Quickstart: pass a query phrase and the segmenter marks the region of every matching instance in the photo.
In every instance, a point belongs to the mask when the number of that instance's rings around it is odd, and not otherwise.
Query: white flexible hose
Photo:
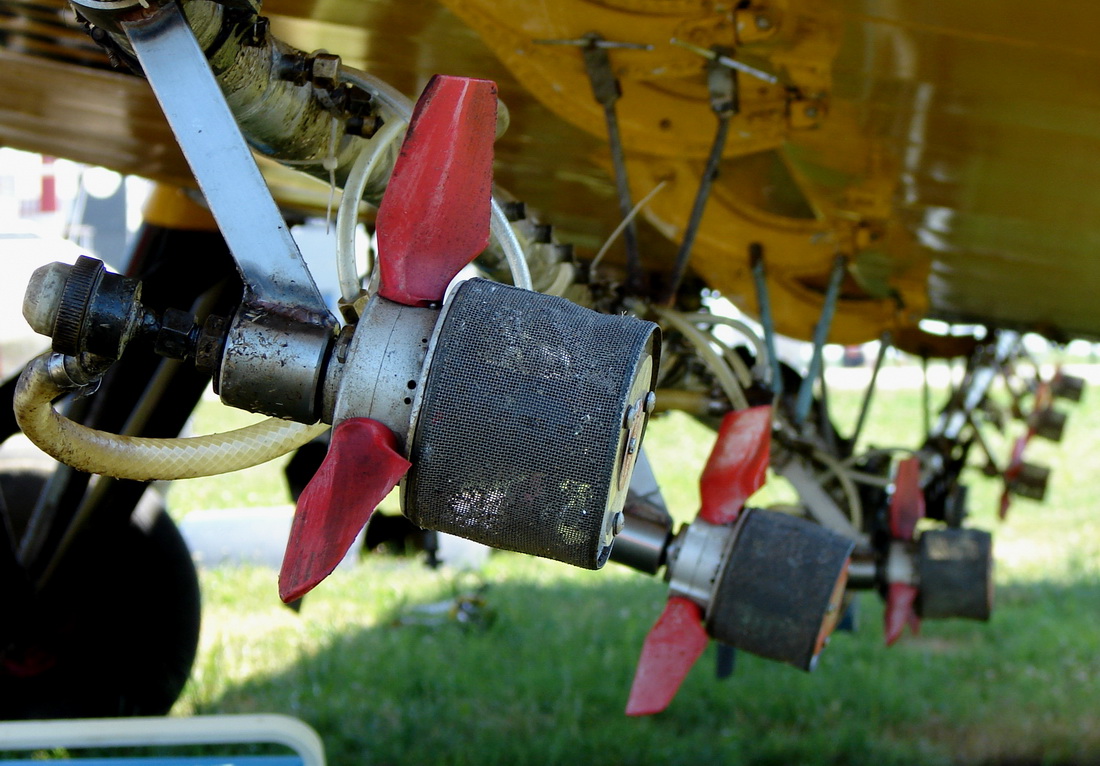
[[[826,473],[821,479],[821,483],[824,484],[824,479],[831,475],[836,477],[845,496],[848,506],[850,520],[856,529],[862,529],[863,519],[862,503],[858,490],[849,473],[837,459],[827,452],[816,448],[812,450],[813,459],[822,464],[826,468]]]
[[[736,351],[730,346],[715,336],[712,331],[703,335],[720,348],[724,357],[737,377],[739,382],[743,389],[747,389],[751,387],[753,383],[753,377],[752,373]]]
[[[369,146],[359,153],[346,180],[337,214],[336,235],[336,263],[342,301],[352,305],[359,297],[361,289],[361,280],[356,263],[354,243],[358,217],[358,206],[367,185],[380,159],[388,150],[391,142],[397,139],[408,123],[396,120],[387,123],[369,142]]]
[[[274,459],[308,442],[328,429],[328,424],[306,425],[274,418],[227,433],[187,438],[151,438],[116,435],[88,428],[63,417],[52,408],[51,402],[65,391],[51,379],[47,369],[48,353],[37,358],[25,369],[18,382],[14,400],[15,417],[26,436],[41,449],[59,461],[79,470],[117,478],[143,481],[194,478],[232,472]]]
[[[653,307],[658,316],[679,331],[694,345],[700,356],[710,368],[734,409],[748,409],[748,401],[736,376],[727,361],[712,347],[710,339],[675,310]]]
[[[545,294],[557,297],[562,297],[567,289],[573,284],[576,276],[576,268],[570,263],[564,262],[558,264],[558,269],[555,278],[547,288],[541,292]]]
[[[724,355],[734,370],[744,388],[748,388],[752,386],[753,380],[753,374],[738,353],[724,343],[715,339],[722,347]]]
[[[491,232],[497,241],[509,266],[514,286],[527,290],[533,289],[531,276],[524,252],[514,231],[503,210],[494,196],[491,200]]]
[[[735,318],[703,313],[685,314],[684,318],[692,322],[727,326],[741,334],[753,345],[756,353],[754,366],[757,370],[757,374],[761,380],[771,376],[764,342],[748,324]]]

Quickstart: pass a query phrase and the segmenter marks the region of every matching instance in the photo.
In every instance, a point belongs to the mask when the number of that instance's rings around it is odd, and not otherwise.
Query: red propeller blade
[[[914,634],[919,634],[920,621],[915,610],[915,601],[918,594],[918,587],[905,583],[890,583],[887,596],[886,608],[884,617],[886,646],[892,646],[898,639],[907,623]]]
[[[764,483],[769,462],[772,414],[770,405],[727,413],[720,427],[717,439],[701,478],[702,501],[699,516],[713,525],[727,524],[736,520],[746,500]],[[645,640],[625,713],[633,717],[661,712],[670,704],[686,675],[706,647],[709,639],[702,624],[703,612],[697,604],[685,598],[672,596]]]
[[[417,103],[377,217],[381,296],[406,305],[424,305],[441,301],[452,278],[489,244],[493,149],[497,114],[496,86],[492,81],[434,75]]]
[[[669,598],[664,611],[645,639],[625,712],[630,716],[650,715],[662,711],[669,705],[690,669],[704,650],[709,640],[702,624],[702,610],[693,601],[675,596]]]
[[[764,484],[770,455],[772,409],[769,405],[727,413],[721,425],[716,442],[701,477],[701,508],[699,516],[712,524],[726,524],[735,520],[748,497]]]
[[[889,515],[891,534],[895,539],[912,541],[917,523],[925,514],[925,503],[923,493],[920,487],[920,460],[914,456],[899,462],[894,482],[895,490],[890,504]]]
[[[342,422],[333,430],[329,450],[321,466],[299,498],[279,578],[279,595],[285,603],[301,597],[328,576],[340,562],[379,503],[396,485],[411,465],[396,449],[396,439],[389,429],[377,421],[365,418],[352,418]]]

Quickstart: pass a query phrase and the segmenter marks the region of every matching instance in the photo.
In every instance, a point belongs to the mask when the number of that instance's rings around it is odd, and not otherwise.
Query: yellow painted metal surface
[[[738,102],[724,156],[694,248],[692,267],[713,287],[752,313],[756,308],[747,252],[753,242],[764,247],[778,329],[785,334],[808,338],[821,311],[826,277],[838,254],[849,259],[851,277],[844,290],[830,339],[853,344],[923,316],[926,263],[910,249],[892,219],[892,200],[896,190],[896,162],[884,152],[877,137],[862,128],[853,104],[833,99],[832,67],[842,44],[842,15],[836,3],[820,0],[782,1],[736,9],[724,3],[566,0],[538,5],[520,0],[445,0],[448,6],[480,33],[522,85],[556,114],[595,137],[607,136],[603,108],[592,99],[580,47],[563,43],[596,31],[606,40],[645,48],[610,49],[609,55],[623,94],[617,107],[635,200],[662,185],[645,212],[649,220],[673,242],[681,240],[717,126],[706,89],[705,58],[676,42],[707,49],[719,47],[745,63],[779,79],[775,84],[746,73],[737,74]]]
[[[209,210],[195,201],[189,193],[182,188],[162,184],[156,186],[149,196],[143,209],[143,217],[146,222],[166,228],[180,230],[217,231],[217,224]]]
[[[832,339],[848,343],[911,325],[920,316],[1011,325],[1068,336],[1100,336],[1100,259],[1100,37],[1100,4],[1044,6],[1015,0],[759,0],[749,5],[696,0],[269,0],[264,7],[277,34],[308,51],[324,46],[414,96],[434,71],[496,79],[511,113],[511,128],[497,144],[497,181],[537,210],[589,258],[618,223],[602,112],[592,97],[579,48],[536,41],[572,39],[594,31],[609,40],[646,44],[650,49],[609,51],[623,94],[618,104],[635,200],[664,183],[647,208],[642,256],[654,285],[670,271],[714,132],[701,57],[670,40],[727,47],[735,58],[781,78],[777,85],[739,74],[740,104],[691,265],[708,284],[751,311],[756,307],[746,262],[749,243],[763,246],[780,330],[807,338],[817,318],[829,267],[838,253],[847,257],[849,269]],[[0,142],[175,182],[186,183],[189,176],[144,81],[111,71],[78,30],[57,21],[62,0],[6,0],[0,61],[7,80],[0,92]],[[310,205],[322,192],[279,184],[280,197]]]

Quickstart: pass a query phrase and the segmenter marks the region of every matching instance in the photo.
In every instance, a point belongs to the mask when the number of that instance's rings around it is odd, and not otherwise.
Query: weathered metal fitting
[[[101,261],[82,255],[74,265],[50,264],[37,270],[28,285],[23,305],[24,316],[35,331],[53,338],[53,351],[69,355],[89,352],[117,359],[125,346],[142,325],[143,312],[139,301],[141,289],[140,281],[106,271]]]
[[[363,138],[372,138],[383,125],[385,123],[380,116],[376,115],[350,116],[345,122],[344,129],[346,134],[357,136]]]
[[[319,52],[312,55],[310,66],[309,80],[315,88],[331,91],[335,89],[339,81],[341,58],[337,55],[324,52]]]
[[[873,558],[865,555],[859,555],[858,551],[853,553],[848,572],[849,576],[847,587],[851,590],[869,590],[879,586],[878,568]]]
[[[162,356],[180,360],[186,359],[194,354],[199,334],[199,330],[195,325],[192,315],[177,309],[170,308],[165,310],[154,343],[154,352]]]
[[[37,333],[48,337],[52,336],[60,300],[71,269],[69,264],[55,262],[38,268],[32,275],[24,294],[22,313],[29,326]]]
[[[611,553],[611,560],[649,574],[655,574],[664,563],[671,535],[672,519],[665,514],[661,514],[631,495],[623,508],[623,526],[618,535]]]
[[[309,82],[311,67],[311,62],[308,56],[301,51],[294,49],[282,53],[278,58],[275,65],[275,74],[277,78],[297,86],[302,86]]]
[[[340,364],[347,362],[350,351],[350,347],[357,324],[348,324],[343,327],[339,333],[333,349],[333,359]],[[330,368],[327,372],[331,377],[334,371]],[[358,321],[358,315],[356,315],[356,321]]]
[[[199,333],[195,346],[195,365],[198,369],[210,371],[214,373],[215,392],[217,392],[218,382],[218,373],[227,335],[228,322],[226,318],[210,314],[205,321]]]
[[[625,493],[630,483],[635,464],[640,454],[641,448],[641,443],[648,420],[648,414],[644,408],[645,395],[643,393],[635,403],[629,406],[624,421],[624,427],[626,431],[626,440],[619,471],[619,492]]]
[[[620,511],[614,514],[612,518],[612,534],[616,536],[620,535],[625,528],[625,516],[624,512]]]
[[[46,373],[54,384],[63,389],[73,389],[85,385],[85,383],[77,382],[66,367],[66,360],[73,358],[55,352],[48,357],[46,361]]]
[[[384,125],[384,121],[380,114],[376,113],[373,96],[370,92],[351,83],[343,83],[331,91],[332,99],[346,117],[344,127],[345,133],[365,138],[371,138]],[[336,76],[340,75],[340,68],[339,63],[336,70]]]
[[[80,256],[70,270],[56,305],[55,319],[51,334],[54,340],[53,347],[56,352],[69,355],[75,355],[81,351],[84,326],[92,302],[105,273],[102,262],[86,256]]]
[[[374,109],[374,100],[373,96],[370,92],[351,83],[344,83],[343,87],[345,106],[349,114],[360,116],[370,114]]]
[[[99,380],[113,364],[114,360],[93,354],[85,353],[74,356],[55,353],[49,356],[46,362],[46,372],[54,383],[64,389],[76,389],[98,384]]]
[[[54,352],[49,356],[46,362],[46,372],[52,381],[61,388],[69,390],[87,385],[90,381],[82,372],[74,357]]]
[[[320,416],[321,380],[335,338],[331,324],[286,315],[245,302],[233,319],[227,334],[218,377],[218,390],[223,402],[231,406],[306,423],[316,422]]]
[[[321,419],[335,425],[350,417],[367,417],[381,422],[394,432],[402,451],[412,417],[413,403],[424,374],[423,369],[433,329],[439,317],[438,310],[403,305],[375,295],[368,302],[351,338],[338,341],[336,353],[327,371],[323,388]]]
[[[670,547],[668,569],[671,594],[690,599],[705,610],[710,607],[721,571],[737,532],[738,525],[725,526],[715,525],[698,518],[678,533],[676,544]]]

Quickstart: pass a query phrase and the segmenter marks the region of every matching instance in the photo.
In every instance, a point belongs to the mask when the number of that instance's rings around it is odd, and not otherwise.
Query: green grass
[[[203,571],[205,621],[199,659],[176,714],[279,712],[299,716],[320,730],[333,764],[446,763],[719,763],[780,764],[1100,763],[1100,527],[1093,505],[1092,478],[1100,468],[1100,404],[1088,401],[1072,415],[1066,442],[1058,448],[1038,444],[1029,454],[1049,461],[1055,472],[1046,504],[1017,501],[1007,525],[994,522],[999,486],[971,470],[973,523],[996,531],[998,597],[991,623],[926,622],[921,637],[907,636],[889,651],[882,646],[880,601],[872,594],[861,595],[861,630],[835,636],[815,674],[807,674],[741,653],[733,679],[715,680],[713,646],[698,663],[667,712],[645,720],[628,719],[621,715],[641,642],[667,595],[665,583],[613,565],[595,573],[512,554],[495,555],[480,579],[447,570],[432,572],[413,560],[373,555],[354,571],[337,573],[308,596],[300,615],[278,604],[273,571],[250,568]],[[697,509],[697,477],[714,435],[689,419],[672,415],[653,424],[647,443],[677,518],[690,519]],[[169,497],[177,512],[212,505],[264,505],[282,502],[280,467],[269,465],[225,479],[176,483]],[[904,389],[878,398],[865,444],[915,444],[919,433],[919,393]],[[416,609],[482,583],[490,622],[475,628],[450,620],[434,626],[415,625]],[[845,433],[854,421],[858,394],[833,391],[834,415]]]

